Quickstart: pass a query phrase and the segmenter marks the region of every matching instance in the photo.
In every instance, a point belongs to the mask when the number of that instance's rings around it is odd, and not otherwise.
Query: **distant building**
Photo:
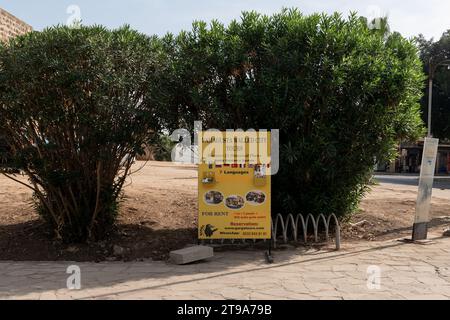
[[[415,143],[402,143],[399,148],[399,157],[394,161],[389,164],[378,164],[375,169],[377,171],[382,171],[394,173],[420,173],[420,165],[421,167],[424,140],[420,140]],[[438,152],[436,162],[435,174],[450,174],[450,143],[440,142],[438,149]]]
[[[0,7],[0,42],[4,42],[11,38],[27,33],[33,30],[31,26],[14,16],[5,10]]]

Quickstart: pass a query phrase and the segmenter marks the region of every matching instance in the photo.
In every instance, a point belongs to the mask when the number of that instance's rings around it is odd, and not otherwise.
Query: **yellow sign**
[[[199,151],[200,155],[199,174],[199,231],[199,239],[271,239],[271,186],[270,163],[270,133],[265,131],[239,132],[208,132],[199,133]]]

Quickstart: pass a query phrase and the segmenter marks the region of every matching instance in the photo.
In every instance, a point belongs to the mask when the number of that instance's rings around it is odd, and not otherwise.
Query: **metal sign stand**
[[[269,244],[268,251],[265,252],[265,254],[266,260],[268,264],[272,264],[274,261],[272,254],[272,237],[269,241]]]
[[[429,219],[429,214],[433,184],[434,175],[439,139],[431,138],[425,138],[422,160],[416,208],[415,221],[413,226],[412,241],[426,240],[427,238],[428,223]]]

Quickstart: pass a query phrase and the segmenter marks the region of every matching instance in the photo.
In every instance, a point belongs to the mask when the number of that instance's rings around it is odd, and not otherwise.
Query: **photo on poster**
[[[204,184],[214,184],[215,182],[215,172],[213,171],[207,171],[203,173],[203,177],[202,182]]]
[[[233,195],[226,198],[226,206],[231,209],[236,210],[241,209],[244,205],[245,203],[244,198],[238,195]]]
[[[266,176],[266,165],[256,165],[254,170],[254,174],[256,178],[262,178]]]
[[[222,203],[224,198],[223,194],[221,192],[212,190],[214,191],[210,191],[205,194],[204,199],[205,203],[209,205],[218,205]]]
[[[251,205],[258,206],[256,205],[261,205],[265,202],[266,198],[266,196],[264,192],[258,190],[254,190],[247,193],[246,197],[246,201]]]

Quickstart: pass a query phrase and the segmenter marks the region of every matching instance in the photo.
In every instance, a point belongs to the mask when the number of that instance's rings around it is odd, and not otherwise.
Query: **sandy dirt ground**
[[[0,260],[67,260],[84,261],[166,259],[170,251],[196,242],[197,190],[197,172],[195,166],[177,165],[171,163],[153,162],[138,162],[134,168],[137,172],[132,175],[127,184],[118,222],[118,232],[106,241],[94,244],[66,245],[49,240],[45,227],[32,209],[31,190],[0,175]],[[343,241],[369,241],[410,236],[418,187],[383,183],[375,185],[361,203],[361,210],[350,219],[343,227]],[[450,190],[435,189],[432,202],[432,230],[443,230],[450,226]]]
[[[124,199],[121,205],[118,223],[118,232],[106,241],[95,244],[67,246],[63,244],[50,241],[45,227],[33,210],[31,198],[32,192],[25,187],[5,177],[0,174],[0,260],[64,260],[87,261],[122,260],[136,260],[150,258],[157,260],[163,260],[167,258],[170,251],[196,242],[197,184],[197,167],[169,163],[151,162],[138,162],[134,167],[134,174],[127,180]],[[22,181],[27,182],[24,177]]]
[[[388,183],[377,183],[371,187],[371,191],[367,194],[361,203],[359,212],[352,216],[349,223],[344,226],[344,237],[354,239],[379,240],[391,239],[411,236],[415,213],[415,206],[418,188],[417,186]],[[447,230],[450,226],[450,190],[442,190],[437,188],[433,188],[433,192],[430,213],[430,232],[436,231],[439,232]]]

